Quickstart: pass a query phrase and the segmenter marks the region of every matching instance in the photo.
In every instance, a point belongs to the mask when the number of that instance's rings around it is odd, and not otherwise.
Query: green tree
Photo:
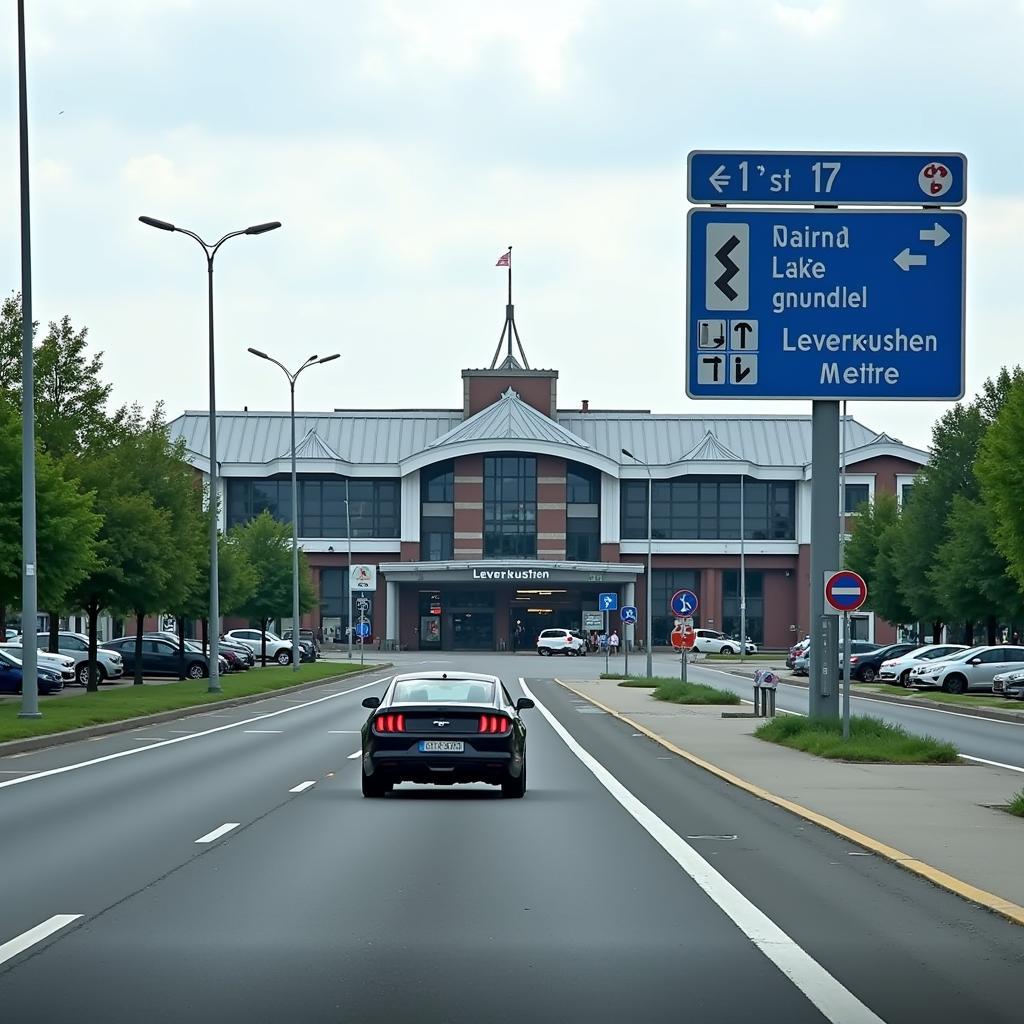
[[[36,557],[38,597],[42,608],[62,605],[72,589],[82,580],[93,565],[101,516],[94,511],[94,494],[66,475],[62,465],[41,451],[36,454],[36,499],[37,521]],[[22,572],[22,449],[21,420],[7,407],[0,403],[0,629],[5,625],[3,611],[7,605],[20,603]],[[23,628],[33,634],[34,625],[23,622]]]
[[[844,548],[844,559],[846,566],[861,575],[869,585],[867,606],[889,622],[902,623],[913,621],[913,615],[900,588],[900,568],[894,550],[901,523],[900,509],[895,495],[877,494],[875,501],[861,505],[851,536]]]
[[[266,630],[273,619],[290,614],[292,605],[292,571],[291,526],[272,517],[266,510],[249,522],[233,528],[229,535],[241,550],[255,573],[255,586],[248,599],[242,602],[238,610],[239,614],[258,623],[263,637],[260,661],[266,662]],[[306,553],[299,551],[300,613],[312,609],[315,598]]]
[[[20,408],[22,386],[22,310],[21,295],[15,292],[0,303],[0,402],[15,408]]]

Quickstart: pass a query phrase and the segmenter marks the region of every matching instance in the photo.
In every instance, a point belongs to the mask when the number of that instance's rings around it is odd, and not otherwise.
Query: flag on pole
[[[509,250],[501,256],[495,265],[500,267],[501,266],[510,266],[510,258],[511,254]]]

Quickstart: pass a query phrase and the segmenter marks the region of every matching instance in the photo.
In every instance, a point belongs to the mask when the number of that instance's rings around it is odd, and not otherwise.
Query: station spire
[[[505,321],[491,365],[489,369],[499,368],[497,364],[503,343],[507,345],[507,354],[500,368],[519,368],[512,350],[513,335],[522,361],[522,369],[530,369],[519,337],[514,318],[514,307],[512,300],[511,244],[507,251],[497,260],[496,266],[503,266],[508,268],[508,296]]]

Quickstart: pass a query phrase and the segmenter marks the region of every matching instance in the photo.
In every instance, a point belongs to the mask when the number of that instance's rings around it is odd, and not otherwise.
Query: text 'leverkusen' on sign
[[[960,211],[760,210],[690,210],[689,233],[687,392],[693,398],[888,399],[957,399],[964,393],[964,216]]]

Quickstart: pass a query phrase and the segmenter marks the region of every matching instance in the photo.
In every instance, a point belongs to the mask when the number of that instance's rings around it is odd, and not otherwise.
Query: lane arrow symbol
[[[936,248],[944,243],[950,237],[950,233],[940,224],[937,221],[932,229],[923,229],[919,231],[919,236],[922,241],[932,240]]]
[[[735,356],[735,383],[741,383],[752,372],[750,367],[744,367],[743,365],[741,356]]]
[[[723,173],[725,170],[725,165],[721,164],[709,178],[709,182],[716,190],[719,194],[723,191],[723,187],[728,185],[732,176]]]
[[[912,254],[908,246],[894,258],[894,262],[904,271],[908,271],[913,266],[923,266],[927,264],[927,256],[923,254]]]

